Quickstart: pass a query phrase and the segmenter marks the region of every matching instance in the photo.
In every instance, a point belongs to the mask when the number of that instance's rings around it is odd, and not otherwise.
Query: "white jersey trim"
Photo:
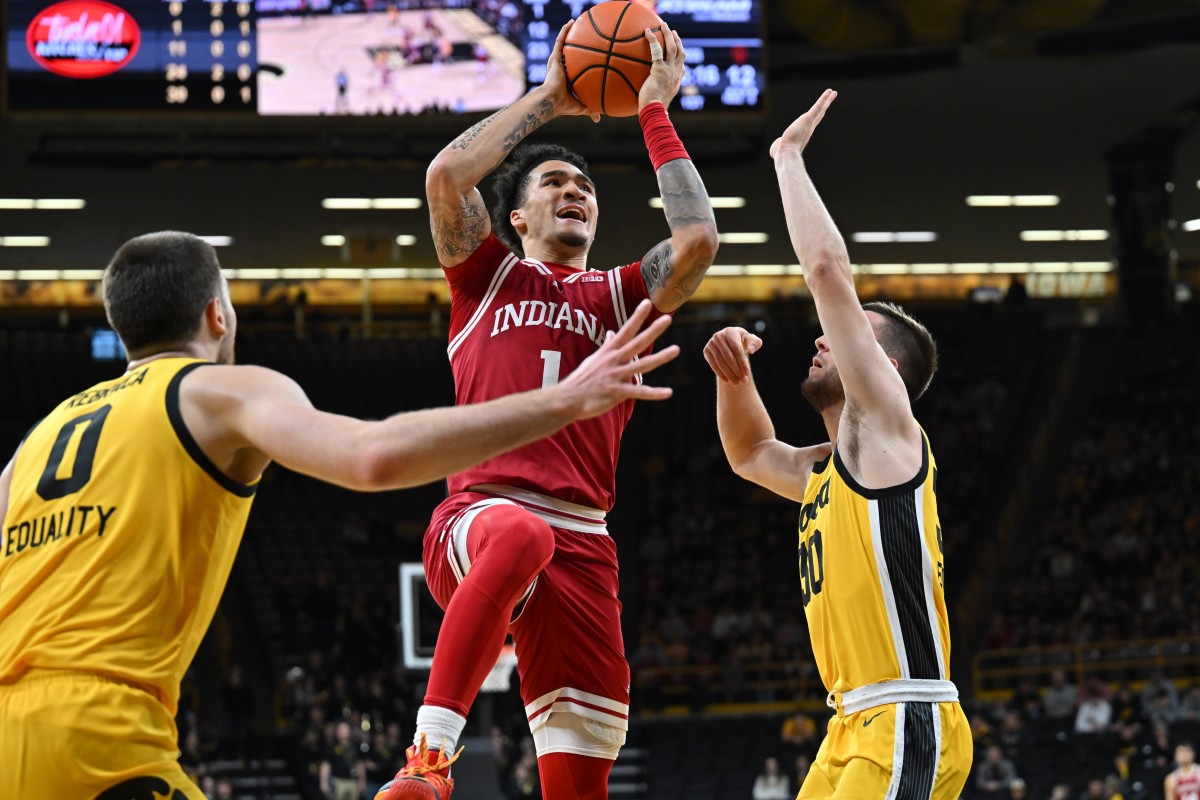
[[[936,788],[942,748],[942,735],[941,712],[940,708],[936,705],[931,708],[933,723],[935,742],[933,762],[933,778],[930,787],[928,796],[932,798],[934,794],[934,786]]]
[[[882,594],[893,639],[900,677],[905,680],[911,678],[905,644],[892,585],[886,559],[883,552],[878,500],[868,500],[868,509],[871,537]]]
[[[926,538],[923,491],[926,484],[922,483],[914,492],[914,499],[922,560],[923,580],[925,599],[937,661],[939,677],[944,680],[947,678],[942,639],[938,623],[939,618],[936,609],[933,584],[934,576],[934,566]]]
[[[524,489],[494,484],[481,484],[467,488],[471,491],[493,495],[512,501],[546,521],[551,526],[588,534],[608,535],[605,520],[605,511],[572,503]]]
[[[904,761],[904,739],[906,708],[904,703],[897,703],[896,708],[896,715],[894,727],[894,745],[892,771],[892,778],[883,800],[895,800],[898,792]]]
[[[448,354],[451,358],[484,316],[498,293],[502,284],[514,265],[518,263],[515,255],[510,253],[501,263],[497,269],[480,304],[463,329],[450,343],[448,347]]]
[[[620,268],[614,268],[608,272],[610,279],[610,290],[613,296],[614,308],[618,327],[624,325],[628,318],[626,310],[620,271]]]
[[[624,731],[628,731],[628,704],[571,687],[564,687],[547,693],[525,706],[525,708],[531,731],[535,731],[545,725],[553,713],[571,713],[601,722]]]

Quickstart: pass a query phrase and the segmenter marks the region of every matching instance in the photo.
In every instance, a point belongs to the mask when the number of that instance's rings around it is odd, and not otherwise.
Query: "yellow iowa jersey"
[[[949,628],[943,588],[942,536],[936,502],[937,469],[924,433],[921,471],[910,481],[888,489],[871,490],[861,487],[851,476],[838,453],[815,466],[807,484],[799,525],[799,556],[802,598],[817,666],[827,690],[843,692],[877,682],[903,678],[949,680]]]
[[[242,535],[256,487],[239,484],[221,473],[204,455],[184,425],[179,410],[179,385],[185,374],[209,362],[162,357],[65,400],[33,428],[18,450],[0,544],[0,684],[16,681],[30,668],[63,669],[99,674],[146,688],[175,714],[181,680],[215,612]]]

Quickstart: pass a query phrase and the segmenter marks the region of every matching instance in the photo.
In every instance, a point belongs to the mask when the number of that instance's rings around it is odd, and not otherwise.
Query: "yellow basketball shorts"
[[[973,744],[967,719],[958,703],[922,703],[909,702],[877,706],[857,713],[832,718],[811,770],[801,787],[797,800],[814,800],[821,798],[888,800],[957,800],[967,780],[973,757]]]
[[[204,796],[178,765],[177,731],[168,710],[153,696],[137,688],[88,673],[34,670],[16,682],[0,686],[0,798],[24,800],[204,800]]]

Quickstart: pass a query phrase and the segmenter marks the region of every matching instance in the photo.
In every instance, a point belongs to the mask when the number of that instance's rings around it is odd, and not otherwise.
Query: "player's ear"
[[[526,223],[523,213],[520,209],[513,209],[510,213],[510,221],[513,227],[519,235],[524,235],[526,227]]]
[[[224,305],[220,297],[214,297],[205,307],[203,316],[204,320],[204,324],[211,333],[217,337],[224,336],[228,331],[228,320],[225,313]]]

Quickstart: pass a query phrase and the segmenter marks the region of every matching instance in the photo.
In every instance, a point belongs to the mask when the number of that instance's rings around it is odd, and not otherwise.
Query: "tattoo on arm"
[[[693,163],[687,159],[677,159],[662,166],[657,174],[664,211],[669,226],[673,233],[683,227],[700,224],[716,224],[709,197],[701,179]]]
[[[709,198],[698,173],[690,160],[679,159],[666,163],[657,173],[665,216],[674,237],[690,226],[715,226],[715,219]],[[683,305],[698,289],[709,263],[699,263],[680,265],[676,264],[676,252],[671,240],[665,240],[650,250],[642,260],[642,274],[648,291],[654,298],[656,306],[662,311],[673,311]]]
[[[506,109],[504,109],[478,122],[453,141],[450,145],[450,149],[464,150],[468,149],[480,133]]]
[[[652,293],[666,285],[666,281],[673,271],[672,257],[673,249],[669,240],[664,240],[650,250],[644,257],[641,264],[642,274],[648,293]]]
[[[554,111],[554,104],[551,100],[547,99],[542,101],[534,112],[527,113],[524,119],[508,134],[503,143],[502,147],[505,154],[509,152],[520,142],[535,130],[540,127],[553,117]]]
[[[452,211],[448,209],[432,215],[431,222],[432,232],[437,252],[443,257],[455,257],[472,253],[476,250],[486,236],[489,222],[486,210],[476,195],[461,198],[461,204]]]

